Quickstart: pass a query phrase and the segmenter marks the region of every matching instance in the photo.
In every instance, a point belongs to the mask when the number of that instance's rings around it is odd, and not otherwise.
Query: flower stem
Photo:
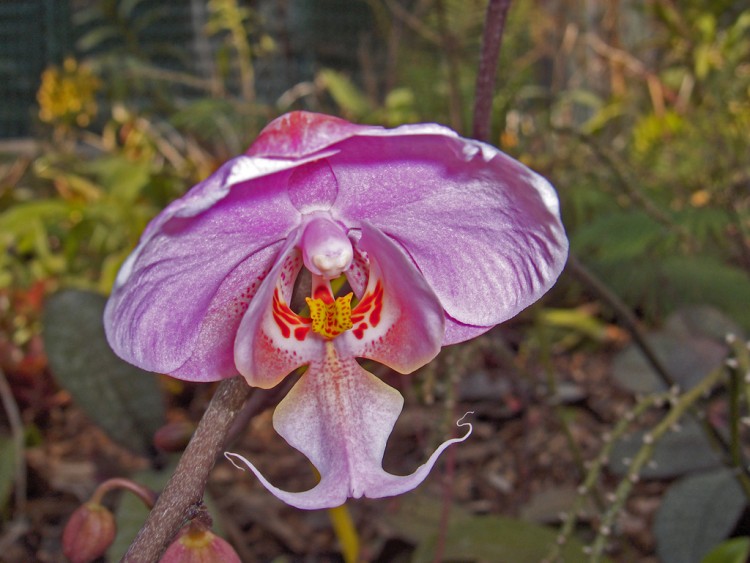
[[[328,509],[328,514],[330,519],[336,536],[339,542],[343,558],[346,563],[356,563],[359,559],[360,546],[359,537],[357,530],[347,506],[344,504],[337,507]]]
[[[190,513],[201,503],[208,477],[217,457],[224,445],[226,437],[236,417],[252,390],[240,376],[221,382],[182,457],[172,477],[159,497],[144,525],[129,548],[122,561],[126,563],[151,563],[158,560],[172,538],[189,517]]]
[[[473,137],[482,141],[490,141],[490,135],[493,96],[500,50],[507,15],[511,4],[511,0],[489,0],[486,15],[479,66],[476,83],[473,126]]]
[[[101,483],[96,489],[90,500],[95,503],[100,504],[107,493],[113,490],[122,489],[128,490],[139,498],[148,509],[152,509],[157,499],[157,495],[150,489],[146,487],[124,478],[112,478]]]

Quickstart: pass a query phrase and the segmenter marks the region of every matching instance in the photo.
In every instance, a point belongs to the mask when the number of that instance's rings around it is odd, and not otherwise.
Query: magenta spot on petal
[[[304,213],[317,210],[327,210],[331,208],[338,194],[338,182],[327,160],[324,159],[303,165],[295,169],[288,180],[288,194],[291,202],[295,208]]]

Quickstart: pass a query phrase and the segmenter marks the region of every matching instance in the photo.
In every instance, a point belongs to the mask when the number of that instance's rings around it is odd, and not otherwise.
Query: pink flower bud
[[[202,563],[206,562],[219,563],[241,563],[240,558],[230,544],[215,534],[199,525],[193,523],[182,530],[175,541],[168,547],[159,563]]]
[[[113,514],[104,506],[96,502],[87,502],[73,512],[64,529],[62,538],[63,554],[73,563],[88,563],[102,556],[113,542],[116,532],[116,526]]]

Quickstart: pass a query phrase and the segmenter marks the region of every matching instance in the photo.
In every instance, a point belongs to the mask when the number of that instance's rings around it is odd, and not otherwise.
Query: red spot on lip
[[[291,334],[291,331],[289,327],[284,323],[279,321],[279,319],[275,318],[277,325],[279,328],[283,337],[285,338],[289,338]]]
[[[364,337],[364,333],[365,331],[368,327],[367,323],[362,323],[352,330],[352,331],[356,338],[360,340]]]
[[[382,311],[382,307],[383,289],[380,283],[378,283],[375,290],[375,297],[373,301],[373,306],[372,311],[370,315],[370,321],[373,327],[379,324]]]
[[[367,293],[360,302],[353,310],[351,318],[353,323],[357,323],[366,319],[369,321],[370,325],[374,327],[378,325],[381,319],[383,297],[384,293],[382,284],[378,281],[375,287],[371,293]]]
[[[295,313],[281,300],[278,288],[275,288],[272,302],[272,316],[281,333],[284,338],[290,338],[291,334],[291,326],[306,325],[295,329],[295,336],[299,341],[303,340],[309,330],[311,320],[301,317]]]

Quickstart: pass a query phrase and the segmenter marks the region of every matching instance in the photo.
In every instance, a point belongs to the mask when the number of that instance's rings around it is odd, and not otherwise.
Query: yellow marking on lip
[[[310,311],[310,317],[312,321],[312,331],[328,339],[332,339],[344,332],[352,328],[351,309],[351,302],[353,295],[351,292],[344,296],[338,297],[329,303],[319,298],[305,298]]]

